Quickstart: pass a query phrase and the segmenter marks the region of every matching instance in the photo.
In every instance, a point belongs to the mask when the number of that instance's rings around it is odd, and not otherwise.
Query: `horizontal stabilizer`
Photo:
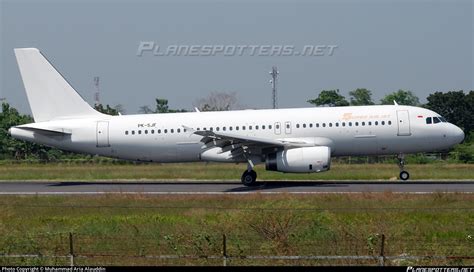
[[[30,131],[47,136],[61,136],[73,134],[70,130],[62,128],[46,128],[35,126],[35,124],[29,124],[27,125],[23,125],[14,127],[14,128],[24,130]]]

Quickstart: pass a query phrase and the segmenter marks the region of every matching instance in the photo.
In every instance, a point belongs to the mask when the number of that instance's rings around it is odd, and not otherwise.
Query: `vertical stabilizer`
[[[37,48],[18,48],[14,49],[19,68],[31,109],[35,122],[49,121],[54,119],[77,118],[103,115],[94,109],[86,102],[82,98],[64,78],[42,54]]]

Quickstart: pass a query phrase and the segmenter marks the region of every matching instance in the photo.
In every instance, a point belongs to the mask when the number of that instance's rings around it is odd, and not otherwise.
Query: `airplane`
[[[35,122],[11,127],[8,132],[12,137],[69,151],[135,161],[168,163],[175,162],[213,162],[246,163],[247,167],[240,178],[245,186],[255,186],[257,177],[254,166],[258,164],[265,164],[265,170],[289,173],[317,173],[330,170],[332,156],[397,155],[401,181],[409,179],[409,174],[404,168],[405,154],[446,150],[463,141],[464,135],[462,130],[435,112],[424,108],[394,104],[389,105],[297,108],[281,109],[241,110],[219,112],[198,112],[124,115],[114,116],[103,114],[92,108],[42,54],[37,48],[16,48],[14,50],[32,114]]]

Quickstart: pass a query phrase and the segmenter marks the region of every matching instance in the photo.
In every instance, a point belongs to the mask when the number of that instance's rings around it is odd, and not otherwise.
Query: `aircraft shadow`
[[[267,191],[268,190],[285,188],[304,187],[346,187],[350,185],[346,183],[326,182],[317,181],[313,182],[309,181],[300,182],[296,181],[267,181],[263,182],[259,182],[254,186],[248,187],[243,185],[239,187],[226,190],[224,192],[239,192],[258,191],[263,190]]]
[[[182,182],[178,181],[160,182],[162,181],[156,182],[151,181],[147,182],[107,182],[109,181],[100,182],[74,181],[69,182],[58,182],[49,184],[48,186],[70,186],[93,185],[140,185],[145,186],[150,185],[148,186],[165,185],[221,185],[242,184],[239,182],[216,182],[212,181],[208,182]]]

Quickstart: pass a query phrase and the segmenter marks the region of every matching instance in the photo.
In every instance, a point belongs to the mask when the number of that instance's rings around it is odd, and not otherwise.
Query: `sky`
[[[140,106],[147,105],[154,107],[156,97],[168,99],[171,108],[192,109],[197,100],[214,92],[235,92],[242,108],[270,108],[272,104],[269,70],[276,65],[280,72],[277,85],[279,108],[311,106],[305,101],[316,97],[323,89],[337,89],[348,98],[348,92],[357,88],[372,89],[374,101],[378,101],[385,95],[399,89],[412,90],[424,103],[429,94],[435,91],[472,90],[474,74],[473,14],[474,6],[472,1],[403,1],[376,0],[344,1],[181,1],[77,1],[21,1],[0,0],[0,96],[23,113],[31,113],[12,48],[38,47],[42,52],[91,105],[94,100],[93,76],[100,76],[101,103],[113,105],[122,104],[127,114],[137,113]],[[138,45],[144,41],[151,41],[163,47],[174,45],[290,45],[297,49],[310,45],[337,45],[332,55],[312,56],[262,56],[249,54],[229,56],[155,56],[149,51],[137,57]]]

